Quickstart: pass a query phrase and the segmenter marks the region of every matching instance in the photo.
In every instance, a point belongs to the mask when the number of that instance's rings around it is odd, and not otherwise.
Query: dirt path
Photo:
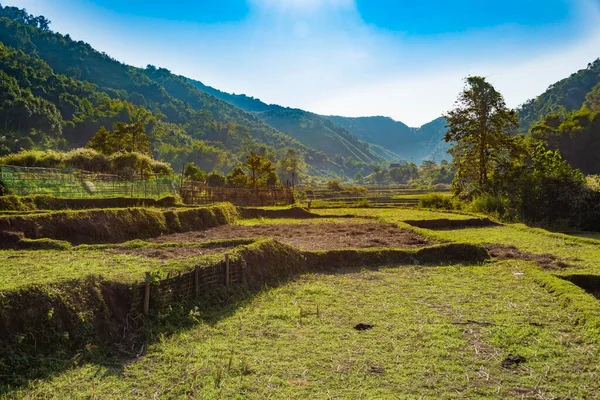
[[[273,237],[287,244],[306,250],[322,250],[348,248],[393,247],[420,247],[430,244],[430,241],[407,230],[402,230],[393,224],[375,223],[350,223],[288,224],[270,224],[249,226],[235,225],[227,225],[202,231],[172,234],[153,239],[154,242],[203,242],[217,239]]]

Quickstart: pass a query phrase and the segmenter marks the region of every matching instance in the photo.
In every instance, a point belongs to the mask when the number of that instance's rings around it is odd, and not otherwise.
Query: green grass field
[[[236,221],[239,225],[343,223],[349,219],[333,218],[340,215],[354,215],[353,222],[389,222],[437,241],[513,246],[527,253],[552,254],[574,266],[562,269],[544,271],[535,264],[521,260],[490,261],[480,265],[445,265],[441,266],[389,265],[375,270],[358,265],[331,273],[305,274],[277,286],[251,292],[244,288],[233,289],[210,303],[185,304],[171,319],[169,312],[159,315],[140,356],[124,358],[93,353],[73,361],[71,367],[11,389],[0,398],[94,398],[204,398],[209,399],[320,398],[417,399],[458,398],[593,399],[600,393],[600,299],[563,278],[573,274],[599,276],[600,242],[595,235],[563,235],[518,224],[478,228],[432,230],[412,227],[403,221],[442,219],[466,220],[478,216],[413,209],[342,209],[314,211],[329,218],[307,219],[279,219],[259,218]],[[119,248],[139,248],[202,247],[201,243],[151,243],[135,241],[122,244],[76,246],[62,250],[0,250],[0,292],[94,275],[121,282],[141,281],[146,271],[176,272],[223,256],[219,254],[171,260],[115,252]],[[502,363],[512,354],[524,357],[519,364]],[[361,331],[353,329],[359,323],[374,325],[372,329]],[[225,240],[231,249],[246,242]]]
[[[600,390],[598,335],[573,322],[571,309],[557,305],[556,297],[536,282],[527,271],[532,267],[519,262],[501,262],[482,267],[393,267],[375,271],[358,269],[341,274],[307,275],[280,287],[264,291],[252,298],[189,316],[199,320],[194,327],[160,339],[148,348],[144,356],[123,364],[84,364],[47,380],[35,382],[13,394],[14,398],[257,398],[594,398]],[[519,365],[503,367],[501,362],[510,354],[522,355],[526,361]],[[373,324],[373,330],[359,331],[352,328],[359,323]],[[574,286],[568,289],[582,296],[581,290]]]

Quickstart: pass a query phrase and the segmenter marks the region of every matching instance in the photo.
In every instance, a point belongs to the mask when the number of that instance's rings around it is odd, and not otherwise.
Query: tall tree
[[[303,176],[306,171],[306,165],[302,159],[295,150],[289,149],[281,160],[277,164],[277,171],[279,178],[282,182],[288,182],[293,185],[299,182],[302,174]]]
[[[518,121],[516,112],[507,108],[503,96],[489,83],[482,77],[475,76],[466,78],[466,86],[456,102],[456,107],[445,115],[448,130],[445,136],[445,140],[454,144],[450,151],[454,157],[454,162],[457,168],[457,173],[453,183],[454,193],[462,197],[470,197],[474,194],[488,190],[488,180],[496,165],[504,163],[520,152],[520,147],[515,137],[509,133],[518,128]]]
[[[263,185],[267,183],[267,179],[274,175],[274,168],[272,162],[267,158],[256,153],[252,152],[247,158],[244,165],[250,172],[249,181],[250,179],[250,185],[256,188]]]

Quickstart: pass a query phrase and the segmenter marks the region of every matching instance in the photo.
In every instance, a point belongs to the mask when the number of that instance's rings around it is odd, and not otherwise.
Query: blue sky
[[[467,75],[485,75],[505,96],[508,104],[514,107],[544,91],[549,85],[581,68],[600,56],[600,0],[411,0],[199,0],[195,1],[115,0],[0,0],[4,4],[25,7],[30,13],[46,15],[52,22],[53,29],[85,42],[123,62],[138,66],[150,64],[164,67],[225,91],[252,95],[266,102],[301,108],[320,113],[351,116],[384,115],[419,127],[451,108]]]

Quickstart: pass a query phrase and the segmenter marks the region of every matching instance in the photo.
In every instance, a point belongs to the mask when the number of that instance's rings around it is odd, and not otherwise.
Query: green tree
[[[230,174],[226,177],[228,185],[232,187],[239,188],[244,188],[248,187],[249,183],[249,179],[248,177],[241,167],[238,166],[233,169]]]
[[[221,174],[215,171],[212,172],[212,173],[208,175],[207,180],[207,182],[208,186],[213,187],[224,187],[226,183],[226,181],[225,177]]]
[[[277,174],[281,182],[288,182],[293,185],[300,182],[301,177],[305,175],[306,169],[306,165],[302,159],[295,150],[289,148],[284,156],[277,164]]]
[[[445,136],[445,141],[454,143],[450,151],[457,168],[457,174],[453,183],[453,188],[456,195],[469,198],[476,193],[488,191],[488,183],[490,175],[494,170],[495,166],[518,154],[521,150],[514,137],[509,133],[518,127],[517,115],[514,111],[507,108],[503,96],[489,83],[482,77],[468,77],[466,81],[466,87],[459,96],[455,108],[445,115],[448,130]]]
[[[97,151],[105,155],[109,155],[116,151],[116,146],[114,142],[114,135],[110,132],[103,126],[102,126],[98,131],[91,139],[86,146],[86,147]]]
[[[252,187],[256,188],[268,184],[267,180],[271,174],[274,174],[274,167],[272,162],[268,158],[252,152],[247,158],[243,166],[249,170],[249,182]]]
[[[192,162],[188,162],[185,167],[184,172],[184,177],[188,178],[191,180],[199,182],[205,182],[207,177],[207,174],[195,164]]]

